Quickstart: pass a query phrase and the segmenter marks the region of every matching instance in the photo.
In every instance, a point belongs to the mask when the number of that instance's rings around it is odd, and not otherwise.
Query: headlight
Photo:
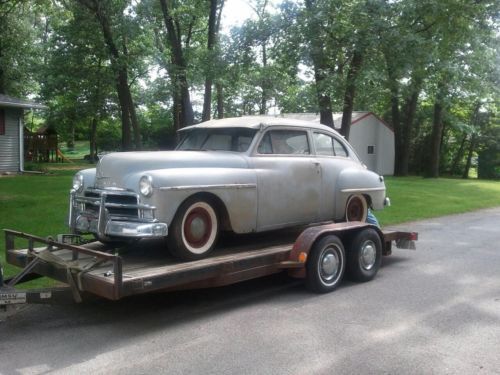
[[[151,195],[153,191],[153,185],[151,176],[142,176],[139,182],[139,190],[141,194],[147,197]]]
[[[84,185],[84,181],[83,176],[81,173],[77,173],[73,178],[72,187],[75,191],[80,192],[83,190]]]

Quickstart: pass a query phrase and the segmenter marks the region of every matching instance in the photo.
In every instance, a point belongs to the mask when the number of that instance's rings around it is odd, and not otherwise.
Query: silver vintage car
[[[168,250],[184,260],[200,259],[208,254],[214,247],[221,230],[239,233],[257,232],[326,221],[365,221],[368,208],[382,209],[386,203],[384,179],[364,166],[346,140],[329,127],[305,121],[270,117],[242,117],[210,121],[180,129],[181,140],[175,151],[155,152],[125,152],[108,154],[102,157],[96,168],[82,170],[74,176],[70,199],[69,225],[75,233],[91,233],[102,241],[110,241],[159,237],[166,237]]]

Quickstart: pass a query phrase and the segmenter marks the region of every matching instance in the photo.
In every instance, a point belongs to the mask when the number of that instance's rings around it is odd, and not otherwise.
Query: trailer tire
[[[340,239],[334,235],[327,235],[316,242],[309,253],[306,268],[306,285],[309,290],[318,293],[325,293],[333,291],[341,282],[344,274],[346,264],[346,260],[344,247]]]
[[[378,232],[372,228],[365,228],[354,235],[351,242],[350,242],[347,254],[347,271],[350,278],[359,282],[364,282],[372,280],[375,276],[380,268],[382,256],[382,243]]]
[[[220,228],[219,217],[217,212],[210,200],[194,196],[188,199],[182,203],[177,212],[172,223],[170,232],[167,237],[167,245],[170,252],[179,259],[191,261],[204,258],[214,247],[216,243]]]

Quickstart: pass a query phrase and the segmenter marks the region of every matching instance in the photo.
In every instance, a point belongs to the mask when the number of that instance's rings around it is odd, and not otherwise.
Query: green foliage
[[[491,181],[465,180],[441,178],[437,179],[426,179],[419,177],[393,178],[386,178],[387,194],[391,199],[391,206],[375,213],[380,222],[383,226],[452,214],[468,212],[477,209],[495,207],[500,205],[500,183]]]
[[[318,92],[330,96],[333,112],[342,111],[348,86],[355,84],[354,110],[370,110],[381,116],[395,127],[397,140],[408,137],[410,173],[422,173],[429,161],[435,103],[439,102],[443,109],[443,135],[440,144],[440,174],[463,176],[478,154],[484,162],[493,143],[500,143],[495,126],[498,109],[499,65],[499,5],[498,1],[436,0],[381,1],[375,0],[319,0],[270,2],[263,0],[250,0],[251,17],[227,35],[220,35],[219,42],[211,52],[207,48],[209,0],[168,1],[178,31],[186,64],[182,68],[175,64],[159,0],[107,0],[98,2],[108,17],[113,41],[119,50],[118,57],[111,57],[98,18],[81,3],[94,4],[92,0],[66,1],[29,0],[25,1],[0,1],[0,91],[16,96],[39,95],[50,109],[39,116],[43,121],[26,121],[33,129],[43,124],[55,127],[64,142],[89,141],[92,125],[97,124],[98,150],[118,149],[122,138],[120,123],[123,119],[116,84],[119,67],[125,66],[145,149],[171,148],[174,140],[175,106],[174,93],[179,92],[179,75],[186,75],[196,120],[201,120],[203,84],[208,77],[221,89],[225,116],[238,116],[263,112],[318,112]],[[319,83],[315,80],[312,57],[317,53],[323,57],[316,71],[325,78]],[[363,55],[362,63],[354,76],[349,74],[355,52]],[[408,109],[411,97],[416,92],[417,98],[413,116]],[[399,124],[395,124],[394,109],[399,111]],[[217,97],[214,89],[212,114],[215,110]]]

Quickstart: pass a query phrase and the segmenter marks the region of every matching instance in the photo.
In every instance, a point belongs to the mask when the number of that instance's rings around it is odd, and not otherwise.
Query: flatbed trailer
[[[368,281],[376,275],[383,255],[391,255],[393,243],[400,248],[415,248],[414,242],[418,236],[416,232],[381,230],[377,227],[363,222],[333,223],[311,226],[281,241],[264,236],[264,242],[252,240],[244,245],[215,250],[210,257],[198,261],[182,262],[170,257],[161,245],[154,242],[142,241],[138,244],[117,250],[98,242],[81,243],[80,237],[75,235],[59,235],[56,240],[5,229],[6,257],[7,262],[23,269],[17,276],[6,279],[0,263],[0,307],[5,309],[12,305],[31,303],[55,303],[70,300],[81,302],[86,295],[92,295],[115,301],[133,295],[155,292],[220,286],[286,271],[293,277],[304,278],[308,287],[314,292],[328,292],[336,288],[343,278],[345,269],[358,281]],[[58,281],[68,286],[39,289],[18,289],[17,284],[44,276]],[[18,250],[15,243],[22,239],[27,246]],[[240,236],[239,242],[249,238]]]

